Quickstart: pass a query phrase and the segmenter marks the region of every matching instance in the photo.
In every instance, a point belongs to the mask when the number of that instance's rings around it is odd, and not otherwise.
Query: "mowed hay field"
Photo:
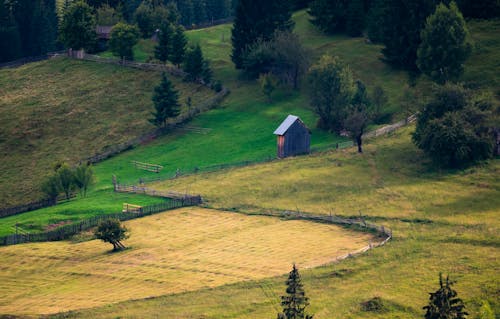
[[[41,195],[39,187],[44,177],[50,174],[56,162],[66,161],[73,164],[109,147],[136,137],[153,129],[153,125],[148,122],[154,107],[151,100],[154,87],[158,85],[161,73],[62,58],[57,58],[40,62],[28,64],[18,68],[0,70],[0,155],[2,159],[0,166],[2,177],[0,181],[0,208],[39,199]],[[174,77],[170,77],[180,94],[181,105],[191,95],[194,105],[216,94],[203,86],[190,84]]]
[[[302,268],[314,267],[330,262],[336,257],[353,251],[380,240],[367,233],[355,232],[338,226],[293,220],[286,221],[271,217],[253,216],[196,208],[185,208],[127,222],[126,226],[131,230],[131,237],[123,242],[130,248],[120,253],[109,253],[111,245],[95,240],[80,243],[60,242],[18,245],[0,248],[0,314],[44,314],[98,306],[133,299],[192,291],[237,282],[253,280],[280,275],[289,271],[293,262]]]

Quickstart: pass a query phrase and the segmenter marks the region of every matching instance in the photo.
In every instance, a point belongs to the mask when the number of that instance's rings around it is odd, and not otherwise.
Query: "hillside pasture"
[[[2,159],[0,166],[2,177],[0,181],[0,208],[40,199],[41,194],[39,187],[44,177],[50,174],[56,163],[65,161],[72,164],[102,151],[107,147],[130,140],[155,128],[148,122],[153,108],[151,98],[153,89],[159,82],[160,76],[159,72],[150,72],[65,58],[58,58],[35,63],[31,63],[15,69],[0,69],[0,152]],[[194,105],[213,96],[214,92],[202,86],[190,84],[171,77],[174,84],[180,92],[180,100],[183,105],[188,96],[192,97]]]
[[[168,294],[176,294],[245,281],[250,281],[285,274],[294,262],[303,269],[318,266],[329,262],[337,257],[365,246],[370,242],[379,241],[370,234],[352,231],[338,226],[293,220],[288,221],[270,217],[248,216],[199,208],[184,208],[124,223],[131,231],[131,237],[123,242],[130,249],[117,253],[110,253],[111,245],[99,241],[38,243],[4,247],[0,247],[0,257],[2,261],[0,276],[0,314],[29,315],[45,314],[100,306],[132,299],[139,299]]]

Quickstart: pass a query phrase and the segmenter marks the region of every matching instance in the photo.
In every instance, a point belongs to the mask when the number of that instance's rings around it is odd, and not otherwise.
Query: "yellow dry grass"
[[[131,237],[124,243],[131,248],[119,253],[109,253],[110,245],[94,240],[81,243],[62,242],[27,244],[0,248],[1,271],[0,276],[0,313],[19,314],[45,314],[99,306],[122,301],[190,291],[242,281],[254,280],[286,273],[294,261],[302,268],[313,267],[330,262],[334,257],[361,248],[374,238],[370,234],[353,232],[337,226],[301,221],[286,221],[269,217],[243,215],[199,208],[185,208],[132,221],[125,223],[131,231]]]

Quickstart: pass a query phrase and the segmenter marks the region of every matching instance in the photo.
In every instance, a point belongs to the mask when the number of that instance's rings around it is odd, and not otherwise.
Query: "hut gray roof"
[[[296,116],[292,115],[288,115],[287,117],[274,132],[275,135],[284,135],[291,126],[296,122],[294,121],[301,120]]]

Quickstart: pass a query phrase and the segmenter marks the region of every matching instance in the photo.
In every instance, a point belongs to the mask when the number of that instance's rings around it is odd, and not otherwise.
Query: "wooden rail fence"
[[[155,197],[159,197],[180,200],[187,200],[193,202],[197,205],[202,203],[202,197],[199,195],[193,195],[187,194],[171,191],[161,191],[145,187],[138,186],[132,185],[123,185],[116,183],[114,187],[115,192],[128,193],[139,194],[143,194]]]
[[[242,167],[259,164],[270,162],[277,160],[275,157],[268,157],[260,160],[244,161],[232,163],[217,164],[203,167],[195,167],[191,169],[183,170],[178,169],[176,172],[172,172],[168,175],[155,176],[149,177],[140,177],[137,183],[141,184],[175,179],[182,176],[187,176],[203,172],[212,172],[224,169]],[[381,136],[390,133],[415,121],[416,119],[416,113],[407,118],[393,124],[388,125],[367,133],[362,138],[369,138]],[[354,147],[355,145],[353,141],[346,141],[319,147],[311,148],[311,153],[315,153],[322,152],[326,150],[336,149],[337,150]]]
[[[159,173],[163,167],[163,166],[155,164],[145,163],[136,161],[132,161],[132,163],[136,169],[140,169],[152,172]]]
[[[100,221],[108,219],[117,219],[124,221],[146,216],[165,211],[188,206],[194,206],[199,204],[199,200],[196,198],[186,198],[184,199],[173,199],[167,202],[147,206],[143,206],[140,211],[110,214],[97,216],[74,223],[59,227],[53,230],[39,233],[21,233],[0,237],[0,245],[10,245],[31,242],[56,241],[63,240],[83,231],[94,227],[98,225]]]

